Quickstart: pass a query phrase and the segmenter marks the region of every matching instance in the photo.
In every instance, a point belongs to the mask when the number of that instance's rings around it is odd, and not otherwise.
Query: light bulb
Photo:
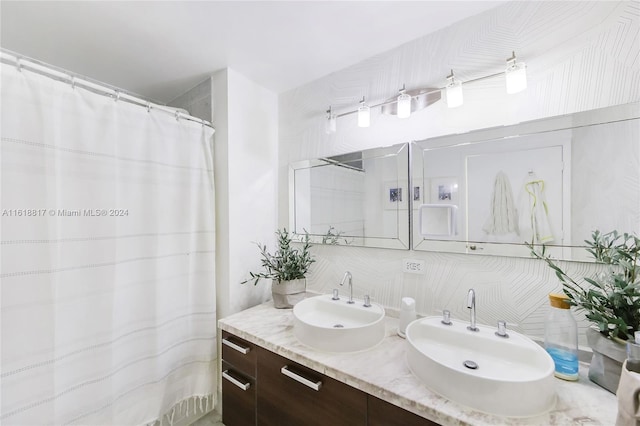
[[[403,84],[403,89],[400,90],[400,94],[397,99],[397,118],[408,118],[411,114],[411,96],[407,94]]]
[[[370,108],[365,104],[364,97],[363,98],[360,106],[358,109],[358,126],[361,127],[369,127],[370,125]]]
[[[527,84],[526,67],[525,63],[521,62],[516,63],[514,59],[513,63],[509,63],[505,72],[506,82],[506,92],[509,94],[514,94],[522,91],[527,88]]]
[[[463,95],[462,82],[458,81],[452,79],[451,83],[446,86],[446,100],[448,108],[454,108],[459,106],[463,104]]]

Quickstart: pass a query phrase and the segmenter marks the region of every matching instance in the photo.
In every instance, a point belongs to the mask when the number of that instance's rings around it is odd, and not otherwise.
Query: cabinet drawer
[[[291,425],[320,426],[330,425],[335,426],[354,426],[366,424],[367,395],[363,392],[300,365],[262,348],[258,348],[258,379],[260,388],[257,399],[258,425],[276,425],[287,426]]]
[[[373,396],[369,394],[368,399],[368,426],[439,426],[437,423],[433,422]]]
[[[255,379],[242,374],[237,371],[229,364],[223,361],[222,366],[222,410],[223,422],[225,426],[256,426],[256,384]]]
[[[256,377],[256,362],[257,358],[256,345],[239,338],[236,336],[225,331],[222,331],[222,359],[232,366],[237,371],[254,378]]]

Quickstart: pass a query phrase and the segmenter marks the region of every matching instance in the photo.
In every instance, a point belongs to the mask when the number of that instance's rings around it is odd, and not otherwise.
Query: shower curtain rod
[[[94,93],[112,98],[117,101],[121,101],[144,107],[149,111],[154,109],[174,115],[177,120],[183,119],[201,124],[209,127],[215,130],[212,124],[208,121],[182,113],[175,108],[148,101],[141,97],[121,89],[76,73],[21,55],[4,48],[0,48],[0,62],[16,67],[20,71],[24,69],[34,72],[52,79],[70,84],[73,87],[80,87]]]

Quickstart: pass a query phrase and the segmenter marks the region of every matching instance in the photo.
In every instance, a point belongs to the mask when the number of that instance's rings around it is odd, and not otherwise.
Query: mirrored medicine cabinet
[[[409,200],[406,191],[409,174],[409,145],[405,143],[389,147],[377,148],[346,154],[298,162],[290,166],[290,229],[297,235],[309,234],[311,241],[315,243],[399,249],[409,249]]]
[[[399,145],[295,163],[290,166],[290,227],[298,236],[308,232],[315,243],[459,253],[530,257],[524,241],[547,245],[552,256],[568,260],[590,260],[583,246],[593,230],[640,233],[640,102],[452,135],[441,136]]]

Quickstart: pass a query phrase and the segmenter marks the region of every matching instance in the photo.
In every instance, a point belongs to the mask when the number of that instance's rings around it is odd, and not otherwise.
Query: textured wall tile
[[[193,116],[208,121],[212,121],[212,91],[211,79],[208,78],[190,90],[181,95],[169,103],[170,106],[182,108],[188,111]]]

